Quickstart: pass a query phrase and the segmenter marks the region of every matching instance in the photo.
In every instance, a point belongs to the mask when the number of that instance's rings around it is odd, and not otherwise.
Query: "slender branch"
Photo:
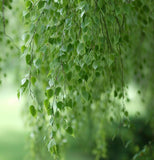
[[[10,39],[10,40],[14,45],[16,48],[17,49],[20,51],[20,49],[15,43],[12,37],[10,36],[6,33],[5,32],[5,36]]]
[[[36,27],[41,18],[44,13],[43,11],[38,18],[38,20],[36,22],[34,32],[31,39],[29,43],[29,47],[31,47],[31,44],[36,33],[37,27]]]
[[[112,52],[113,50],[110,39],[107,26],[106,23],[106,21],[103,15],[102,16],[102,17],[105,29],[108,43],[107,43],[109,48],[110,48]]]
[[[124,13],[123,18],[121,28],[123,29],[125,21],[125,15]]]
[[[2,8],[3,20],[3,31],[5,35],[5,20],[4,7],[4,0],[2,2]]]
[[[119,29],[119,33],[121,34],[121,26],[119,20],[117,16],[114,16],[118,25]]]
[[[124,70],[123,61],[121,53],[121,47],[119,43],[119,53],[120,57],[121,69],[121,77],[122,81],[121,79],[122,86],[122,90],[123,94],[122,93],[123,100],[124,98]]]
[[[108,47],[112,52],[113,50],[110,39],[108,29],[106,23],[106,22],[103,11],[102,10],[98,5],[96,0],[95,0],[95,4],[99,9],[101,13],[101,17],[103,17],[100,19],[103,20],[104,25],[106,33],[108,44],[107,42]],[[101,21],[101,22],[102,22],[102,21]]]
[[[2,0],[2,10],[3,24],[3,32],[6,37],[10,39],[16,48],[20,51],[20,49],[14,42],[13,38],[9,36],[6,32],[6,26],[5,21],[6,23],[5,18],[5,11],[4,0]]]

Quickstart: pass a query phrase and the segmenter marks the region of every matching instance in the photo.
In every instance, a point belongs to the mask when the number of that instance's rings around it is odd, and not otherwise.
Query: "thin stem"
[[[103,15],[102,16],[102,17],[105,29],[108,43],[107,42],[109,49],[110,47],[111,51],[113,51],[110,39],[107,26],[106,23],[106,21]]]
[[[4,0],[2,2],[2,8],[3,20],[3,31],[5,35],[5,20],[4,7]]]

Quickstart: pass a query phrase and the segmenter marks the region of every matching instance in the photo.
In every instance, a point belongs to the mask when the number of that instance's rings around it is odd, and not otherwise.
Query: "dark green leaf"
[[[66,77],[67,75],[67,80],[70,81],[72,77],[72,72],[71,72],[67,73]]]
[[[115,89],[114,93],[114,97],[117,97],[117,91]]]
[[[34,106],[32,104],[29,108],[31,114],[34,118],[36,115],[36,110]]]
[[[73,129],[70,125],[66,130],[67,133],[72,134],[73,134]]]
[[[63,107],[63,103],[64,102],[60,101],[57,103],[57,107],[61,110]]]
[[[58,96],[61,90],[60,86],[59,88],[58,86],[55,90],[56,97],[57,96]]]
[[[39,1],[38,6],[39,9],[42,9],[40,8],[44,7],[45,1],[41,1],[43,0]]]
[[[32,55],[28,54],[26,56],[26,63],[29,65],[31,65],[32,59],[31,60],[31,56]]]
[[[51,98],[53,95],[53,90],[51,89],[47,89],[46,93],[48,98]]]

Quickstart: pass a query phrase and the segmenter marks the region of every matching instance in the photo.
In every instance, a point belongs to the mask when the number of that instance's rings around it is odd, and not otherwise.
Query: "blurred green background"
[[[25,145],[26,135],[26,130],[24,129],[23,122],[21,115],[22,102],[18,100],[16,95],[17,89],[12,83],[13,82],[12,77],[9,76],[9,78],[7,78],[3,81],[3,85],[0,86],[0,160],[23,160],[26,153]]]

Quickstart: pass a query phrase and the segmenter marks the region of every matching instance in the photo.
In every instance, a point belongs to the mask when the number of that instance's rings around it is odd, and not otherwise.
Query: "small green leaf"
[[[115,59],[115,58],[114,54],[110,54],[108,59],[108,63],[109,67],[112,65]]]
[[[54,139],[52,138],[49,143],[48,146],[48,151],[52,153],[54,148],[56,147],[56,143]]]
[[[40,10],[43,6],[44,8],[45,2],[46,1],[39,1],[38,6],[38,7]]]
[[[21,86],[21,90],[22,88],[21,94],[24,93],[28,86],[29,82],[29,79],[28,81],[25,77],[23,80],[22,78]]]
[[[44,101],[44,105],[46,109],[49,109],[50,105],[50,103],[48,99],[45,99]]]
[[[53,95],[53,90],[51,89],[47,89],[46,93],[48,98],[51,98]]]
[[[50,44],[53,44],[55,40],[54,38],[49,38],[49,40],[48,40]]]
[[[141,91],[139,90],[136,92],[139,94],[141,94]]]
[[[63,103],[64,102],[60,101],[57,103],[57,107],[61,110],[63,107]]]
[[[121,92],[119,95],[119,99],[121,99],[123,97],[123,93]]]
[[[38,44],[39,36],[38,34],[35,34],[34,39],[36,46]]]
[[[66,76],[68,81],[70,81],[72,77],[72,72],[69,72],[69,74],[68,72]]]
[[[56,97],[57,96],[58,96],[61,90],[60,86],[59,88],[58,86],[55,90]]]
[[[30,0],[28,1],[26,1],[26,8],[31,8],[33,4],[32,3]]]
[[[66,130],[67,133],[72,134],[73,134],[73,129],[70,125]]]
[[[32,59],[31,60],[31,56],[32,55],[28,54],[26,56],[26,63],[29,65],[31,65]]]
[[[128,111],[125,111],[124,113],[127,118],[128,116]]]
[[[69,99],[66,103],[67,106],[71,108],[73,107],[73,104],[72,99]]]
[[[36,78],[35,77],[31,77],[31,81],[32,85],[35,85],[36,81]]]
[[[20,99],[20,89],[19,91],[18,89],[17,94],[18,99]]]
[[[97,61],[94,61],[92,65],[92,67],[96,70],[98,68],[98,64]]]
[[[53,109],[52,108],[48,108],[47,111],[48,116],[49,115],[53,115]]]
[[[32,104],[29,108],[31,114],[34,118],[36,115],[36,110],[34,106]]]
[[[77,47],[77,52],[80,56],[81,53],[81,55],[84,54],[84,44],[83,43],[79,43]]]
[[[114,97],[117,97],[117,91],[115,89],[114,93]]]
[[[21,51],[23,54],[26,49],[25,45],[24,45],[22,46],[21,47]]]
[[[113,122],[113,117],[110,117],[110,121]]]

